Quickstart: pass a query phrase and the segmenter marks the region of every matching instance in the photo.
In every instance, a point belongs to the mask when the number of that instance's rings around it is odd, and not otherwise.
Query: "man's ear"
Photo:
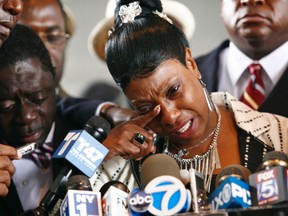
[[[197,65],[195,61],[192,56],[192,52],[191,52],[190,48],[186,48],[185,53],[186,51],[185,59],[186,57],[186,64],[187,68],[195,73],[196,73],[197,78],[200,79],[201,79],[202,76],[198,69]]]

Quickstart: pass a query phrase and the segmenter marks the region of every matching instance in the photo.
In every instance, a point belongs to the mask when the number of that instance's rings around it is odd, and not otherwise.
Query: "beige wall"
[[[104,62],[101,61],[90,55],[87,48],[87,41],[89,33],[96,23],[97,23],[105,16],[105,12],[107,0],[61,0],[73,10],[76,16],[76,30],[75,34],[68,45],[67,52],[65,70],[62,85],[66,91],[75,96],[80,96],[84,90],[90,83],[103,80],[114,84],[112,79]],[[194,57],[203,54],[216,47],[222,40],[226,38],[226,32],[223,26],[220,15],[220,0],[180,0],[178,1],[188,6],[194,14],[196,22],[196,30],[190,43]]]

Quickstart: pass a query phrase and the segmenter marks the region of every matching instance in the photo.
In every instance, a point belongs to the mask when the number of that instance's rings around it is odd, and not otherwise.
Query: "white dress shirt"
[[[265,91],[266,97],[270,93],[272,89],[278,81],[287,68],[288,66],[288,41],[268,55],[264,57],[258,61],[255,61],[244,54],[231,42],[230,43],[229,47],[222,51],[220,56],[219,69],[219,77],[218,91],[225,91],[230,93],[238,99],[241,97],[248,83],[250,76],[249,72],[247,70],[248,66],[253,63],[259,63],[264,70],[266,72],[262,74],[265,87]]]
[[[51,165],[46,169],[42,169],[37,166],[29,156],[24,156],[22,159],[13,161],[16,170],[12,178],[14,183],[22,205],[24,211],[38,207],[41,200],[51,186],[53,182],[53,178],[52,165]],[[51,142],[53,139],[55,125],[53,124],[50,131],[48,136],[45,142]]]

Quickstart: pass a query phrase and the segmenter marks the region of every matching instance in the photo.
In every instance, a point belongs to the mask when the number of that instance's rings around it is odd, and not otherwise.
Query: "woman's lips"
[[[184,125],[179,128],[174,129],[172,133],[171,131],[170,137],[172,137],[178,139],[186,139],[191,137],[196,132],[198,127],[197,125],[197,121],[195,119],[191,119],[184,124]]]
[[[189,121],[181,128],[177,131],[175,132],[179,134],[184,133],[189,129],[189,126],[190,128],[192,124],[192,120]]]

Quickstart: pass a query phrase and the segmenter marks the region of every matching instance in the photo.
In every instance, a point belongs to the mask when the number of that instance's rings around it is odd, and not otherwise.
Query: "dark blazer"
[[[218,82],[219,84],[218,75],[218,70],[219,66],[220,54],[223,50],[229,46],[229,40],[225,40],[221,45],[211,52],[205,55],[196,58],[195,60],[197,64],[198,68],[202,75],[202,78],[207,87],[208,91],[213,92],[218,91]],[[288,80],[288,67],[267,98],[259,108],[258,110],[262,112],[268,112],[281,115],[287,117],[288,117],[288,86],[287,88]]]
[[[73,129],[82,129],[84,125],[88,120],[88,119],[94,115],[97,108],[101,101],[90,100],[84,99],[79,99],[70,97],[64,99],[58,98],[57,101],[56,111],[55,126],[55,130],[53,140],[54,146],[56,144],[55,151],[69,131]],[[23,212],[23,209],[15,187],[14,183],[12,182],[9,188],[9,194],[5,197],[0,197],[0,216],[17,216]],[[52,161],[53,167],[53,174],[54,178],[56,178],[61,168],[60,165]]]

